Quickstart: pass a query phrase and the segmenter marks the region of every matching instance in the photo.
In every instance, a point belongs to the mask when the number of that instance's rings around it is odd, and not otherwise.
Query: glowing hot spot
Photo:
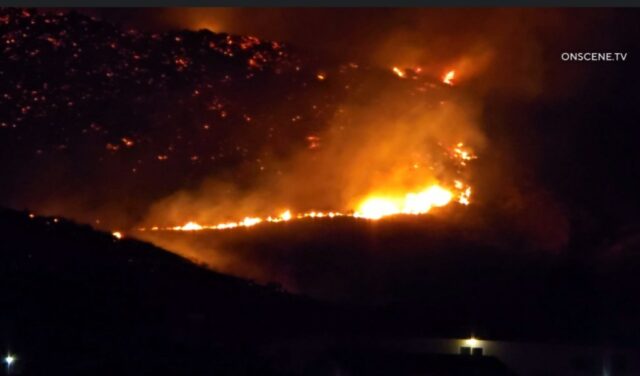
[[[439,186],[433,186],[420,194],[425,196],[424,197],[430,201],[433,206],[440,207],[447,205],[451,200],[453,196],[450,191]]]
[[[260,223],[262,220],[261,218],[253,217],[246,217],[241,223],[242,226],[246,227],[250,227]]]
[[[288,210],[287,210],[280,215],[280,219],[284,220],[282,221],[287,221],[291,219],[292,217],[291,212]]]
[[[382,198],[370,198],[363,202],[356,213],[356,216],[359,217],[371,219],[379,219],[386,216],[397,214],[400,212],[399,207],[390,200]]]
[[[187,231],[196,231],[201,230],[204,228],[202,226],[197,223],[193,222],[189,222],[182,226],[177,226],[176,230]]]
[[[448,85],[453,85],[453,81],[455,77],[455,72],[453,69],[445,74],[442,80],[443,82],[444,83]]]
[[[451,200],[453,196],[451,192],[439,186],[432,186],[424,191],[417,193],[411,193],[407,194],[403,211],[403,213],[410,214],[423,214],[428,212],[433,207],[441,207],[447,205]]]
[[[387,216],[401,214],[425,214],[433,207],[439,207],[447,205],[453,199],[453,194],[448,190],[437,185],[434,185],[420,192],[406,194],[404,198],[400,197],[373,197],[365,199],[353,216],[370,219],[379,219]]]
[[[405,72],[404,72],[399,68],[394,66],[392,69],[392,70],[397,76],[401,78],[405,78],[406,76]]]

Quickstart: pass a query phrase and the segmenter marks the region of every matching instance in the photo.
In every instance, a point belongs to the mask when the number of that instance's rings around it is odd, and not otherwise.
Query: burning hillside
[[[376,219],[391,214],[419,214],[451,202],[468,203],[471,190],[464,166],[474,156],[469,145],[481,145],[484,140],[471,119],[473,111],[450,91],[451,73],[429,72],[416,68],[378,68],[353,62],[325,63],[302,57],[281,43],[261,40],[257,37],[186,31],[156,33],[117,28],[108,23],[72,12],[52,13],[5,8],[0,19],[4,56],[1,105],[7,115],[0,124],[5,157],[19,156],[31,169],[18,171],[2,166],[16,182],[4,186],[4,196],[11,206],[26,206],[44,213],[64,214],[106,228],[129,228],[142,221],[145,227],[179,227],[191,220],[212,228],[286,219],[285,212],[297,217],[343,215]],[[186,199],[190,203],[181,208],[169,203]],[[153,203],[150,215],[144,214]]]
[[[378,68],[355,62],[325,63],[301,56],[282,44],[245,36],[188,31],[153,33],[121,28],[74,12],[51,13],[5,8],[0,19],[7,63],[3,68],[2,103],[7,115],[1,124],[6,156],[19,154],[30,170],[11,171],[16,183],[4,187],[12,206],[27,206],[43,213],[65,214],[104,228],[153,227],[182,228],[189,220],[199,224],[185,227],[225,228],[306,217],[345,216],[374,219],[394,214],[421,214],[450,202],[468,204],[471,192],[466,165],[475,156],[470,145],[480,146],[484,140],[473,120],[474,108],[449,89],[454,73],[429,72],[420,68]]]
[[[436,184],[425,188],[418,192],[400,193],[384,195],[370,195],[361,200],[356,209],[347,212],[335,211],[312,211],[301,213],[293,213],[288,209],[276,216],[259,217],[253,216],[247,216],[240,221],[227,222],[210,225],[203,225],[191,221],[181,226],[161,227],[155,226],[148,228],[142,227],[137,230],[142,231],[189,231],[234,229],[240,227],[251,227],[263,223],[277,223],[303,219],[347,217],[359,219],[377,220],[386,217],[398,215],[416,215],[427,214],[433,207],[442,207],[454,202],[463,205],[469,205],[471,194],[471,187],[456,179],[451,190]],[[453,148],[452,158],[457,159],[461,166],[466,166],[466,161],[475,158],[468,152],[462,151],[464,144],[460,143]]]

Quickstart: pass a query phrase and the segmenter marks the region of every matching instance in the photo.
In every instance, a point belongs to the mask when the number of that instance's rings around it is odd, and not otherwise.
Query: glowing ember
[[[470,201],[471,191],[471,187],[467,187],[460,195],[458,203],[465,205],[469,205]]]
[[[399,68],[394,66],[392,69],[392,70],[397,76],[401,78],[405,78],[406,76],[405,72],[404,72]]]
[[[454,158],[458,160],[459,160],[459,164],[462,166],[466,166],[467,162],[477,158],[471,151],[466,148],[464,144],[460,142],[452,149],[453,157]]]
[[[320,147],[320,139],[319,137],[314,135],[309,135],[311,136],[307,136],[308,146],[309,149],[316,149]]]
[[[117,239],[122,239],[123,236],[121,232],[117,231],[113,231],[115,232],[112,232],[112,236]]]
[[[453,69],[445,74],[442,80],[443,82],[444,83],[448,85],[453,85],[453,81],[455,77],[455,72]]]
[[[128,147],[130,147],[134,146],[134,141],[132,139],[125,137],[124,136],[121,140],[124,145]]]

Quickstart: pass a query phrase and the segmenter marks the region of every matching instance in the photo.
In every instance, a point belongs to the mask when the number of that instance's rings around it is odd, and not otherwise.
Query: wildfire
[[[247,216],[240,220],[224,222],[216,224],[205,225],[190,221],[183,225],[165,227],[155,226],[148,228],[139,228],[138,231],[188,231],[221,230],[252,227],[264,223],[278,223],[296,220],[303,220],[321,218],[347,217],[366,220],[379,220],[387,217],[401,215],[421,215],[429,213],[433,208],[443,207],[455,202],[462,205],[469,205],[472,191],[471,186],[460,180],[454,180],[452,185],[446,184],[434,183],[424,186],[421,190],[413,191],[399,190],[392,193],[381,193],[374,191],[363,196],[360,200],[356,200],[353,209],[344,211],[313,211],[294,213],[289,209],[283,210],[280,214],[263,217],[259,216]],[[459,142],[448,148],[449,155],[460,167],[459,171],[466,166],[468,162],[477,158],[473,151],[463,143]],[[316,141],[315,135],[308,138]]]
[[[455,70],[450,70],[452,71],[448,71],[444,76],[442,80],[443,82],[444,83],[448,85],[453,85],[453,81],[455,77]]]
[[[364,198],[355,210],[347,212],[333,211],[326,212],[320,211],[313,211],[294,214],[288,209],[277,216],[259,217],[246,217],[239,221],[225,222],[212,225],[202,225],[192,221],[188,222],[182,226],[164,227],[139,228],[140,231],[186,231],[221,230],[252,227],[262,223],[277,223],[298,220],[321,218],[349,217],[358,219],[375,220],[397,215],[420,215],[428,213],[433,207],[443,207],[449,204],[457,197],[457,202],[463,205],[468,205],[470,201],[471,188],[457,180],[454,185],[457,195],[453,191],[436,184],[430,186],[422,191],[409,193],[403,195],[372,195]]]

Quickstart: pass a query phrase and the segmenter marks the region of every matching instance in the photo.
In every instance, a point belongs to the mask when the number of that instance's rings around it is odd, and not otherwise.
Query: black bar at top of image
[[[0,6],[7,7],[52,7],[56,8],[63,7],[127,7],[131,8],[138,7],[547,7],[551,8],[566,7],[640,7],[640,0],[0,0]]]

